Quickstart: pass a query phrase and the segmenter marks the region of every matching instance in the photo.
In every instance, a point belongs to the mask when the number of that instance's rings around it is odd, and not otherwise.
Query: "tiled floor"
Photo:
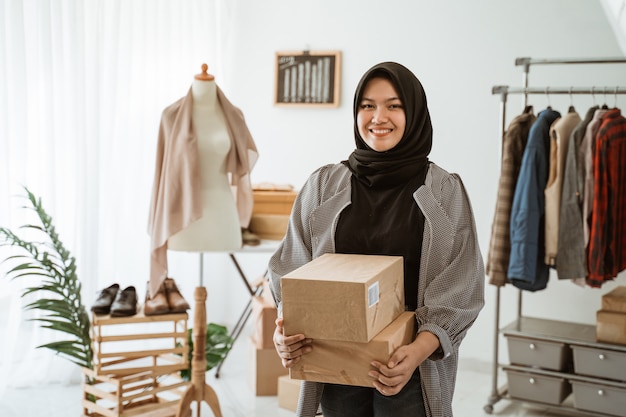
[[[295,413],[279,407],[276,396],[255,396],[248,385],[247,378],[247,340],[243,337],[235,343],[233,350],[222,366],[218,379],[213,370],[207,374],[207,382],[217,393],[223,417],[293,417]],[[81,415],[81,386],[43,385],[26,389],[16,389],[8,388],[0,400],[0,417],[77,417]],[[491,389],[491,368],[489,364],[470,361],[461,361],[454,403],[455,416],[468,417],[490,416],[483,409],[487,402]],[[506,416],[529,417],[566,415],[502,399],[494,407],[492,416]],[[214,416],[208,406],[203,403],[201,416]]]

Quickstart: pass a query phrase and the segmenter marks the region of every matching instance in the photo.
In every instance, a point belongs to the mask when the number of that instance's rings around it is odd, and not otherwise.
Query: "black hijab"
[[[393,62],[383,62],[372,67],[363,75],[356,89],[353,106],[354,124],[354,129],[356,148],[345,163],[356,178],[366,186],[372,187],[397,185],[412,178],[425,176],[428,161],[427,157],[432,147],[432,127],[428,109],[426,95],[420,82],[410,70],[400,64]],[[391,81],[404,107],[406,118],[406,125],[404,135],[398,144],[392,149],[382,152],[371,149],[360,136],[357,123],[357,115],[362,97],[363,91],[368,81],[377,77],[382,77]]]

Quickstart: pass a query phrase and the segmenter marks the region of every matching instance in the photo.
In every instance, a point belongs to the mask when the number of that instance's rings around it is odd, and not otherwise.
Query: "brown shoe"
[[[167,297],[167,301],[169,305],[169,313],[183,313],[187,311],[190,307],[189,305],[177,288],[176,284],[172,278],[166,278],[164,282],[165,292]]]
[[[169,307],[166,295],[165,290],[164,284],[161,284],[156,294],[152,297],[150,297],[149,289],[146,292],[146,296],[144,304],[144,315],[148,316],[165,314],[169,313]],[[149,281],[147,286],[149,287]]]

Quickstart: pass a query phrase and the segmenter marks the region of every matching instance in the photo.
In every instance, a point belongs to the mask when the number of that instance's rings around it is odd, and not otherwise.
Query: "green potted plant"
[[[232,347],[234,340],[228,333],[226,327],[215,323],[208,323],[206,330],[205,355],[206,359],[206,371],[216,367],[226,356],[229,351]],[[191,366],[194,347],[193,338],[193,329],[188,329],[187,334],[187,342],[189,347],[188,356],[188,368],[180,371],[181,378],[186,381],[190,381],[192,369]]]
[[[24,208],[35,211],[40,224],[26,224],[19,228],[30,232],[38,240],[25,240],[8,228],[0,227],[0,248],[9,246],[18,249],[3,259],[2,263],[9,263],[9,269],[6,275],[13,280],[28,277],[38,277],[42,280],[36,285],[27,287],[21,293],[22,297],[32,294],[37,294],[39,298],[24,306],[24,310],[38,310],[44,314],[32,320],[40,322],[40,327],[60,331],[69,337],[65,340],[47,343],[37,347],[50,349],[62,357],[82,367],[93,369],[93,356],[90,332],[90,320],[81,298],[81,285],[76,272],[76,261],[60,240],[51,218],[44,209],[40,198],[36,198],[28,188],[24,187],[28,204]]]

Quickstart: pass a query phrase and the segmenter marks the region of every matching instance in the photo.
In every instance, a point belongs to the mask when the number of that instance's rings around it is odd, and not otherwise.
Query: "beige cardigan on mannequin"
[[[164,109],[162,113],[157,145],[155,175],[149,213],[148,232],[151,238],[150,277],[149,292],[154,295],[168,274],[167,251],[167,240],[202,216],[202,203],[200,199],[200,170],[196,135],[191,120],[193,99],[191,87],[187,95]],[[245,122],[242,112],[229,101],[218,86],[217,97],[223,111],[232,145],[227,157],[226,168],[234,193],[241,227],[247,227],[251,217],[253,205],[253,199],[250,173],[259,157],[256,146]]]

